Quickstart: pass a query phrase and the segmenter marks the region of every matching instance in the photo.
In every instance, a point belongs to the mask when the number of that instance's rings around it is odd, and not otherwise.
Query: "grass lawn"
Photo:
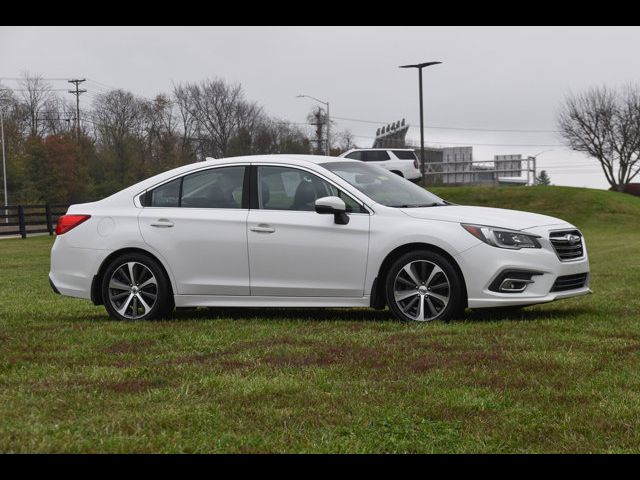
[[[434,192],[454,202],[506,207],[552,214],[576,223],[584,231],[591,258],[593,295],[525,309],[519,313],[468,312],[464,321],[418,325],[396,322],[384,311],[337,309],[322,310],[230,309],[178,311],[170,322],[111,322],[101,306],[52,294],[47,279],[51,237],[0,240],[0,452],[640,452],[640,198],[609,192],[556,187],[526,188],[438,188]]]

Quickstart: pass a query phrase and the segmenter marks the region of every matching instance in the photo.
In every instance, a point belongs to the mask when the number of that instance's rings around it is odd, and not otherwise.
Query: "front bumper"
[[[483,243],[475,246],[461,253],[455,257],[463,273],[467,289],[468,308],[479,308],[538,304],[591,293],[588,276],[583,287],[571,290],[551,292],[554,283],[558,277],[589,272],[589,263],[585,245],[584,256],[573,261],[560,261],[547,238],[549,233],[535,232],[542,235],[540,242],[543,248],[512,250],[497,248]],[[532,281],[523,292],[513,293],[503,293],[490,290],[490,286],[501,273],[507,269],[535,271],[539,273],[532,277]]]

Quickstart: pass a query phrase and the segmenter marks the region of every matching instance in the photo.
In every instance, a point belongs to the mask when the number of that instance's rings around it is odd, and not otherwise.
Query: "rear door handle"
[[[265,224],[259,224],[259,225],[252,227],[250,227],[250,230],[257,233],[273,233],[277,230],[276,229]]]
[[[170,228],[174,226],[174,223],[167,219],[158,219],[157,221],[153,222],[150,224],[152,227],[163,228]]]

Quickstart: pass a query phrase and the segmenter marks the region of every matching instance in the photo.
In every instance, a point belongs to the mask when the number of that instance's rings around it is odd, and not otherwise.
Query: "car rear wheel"
[[[105,307],[111,317],[118,320],[146,320],[163,318],[169,314],[173,308],[173,302],[169,282],[163,270],[155,260],[145,255],[133,253],[123,255],[113,260],[105,270],[102,280],[102,296]]]
[[[448,259],[434,252],[424,250],[406,254],[397,259],[390,268],[386,281],[386,289],[387,302],[393,314],[401,320],[426,322],[436,320],[446,321],[456,316],[461,315],[464,310],[464,297],[461,278]]]

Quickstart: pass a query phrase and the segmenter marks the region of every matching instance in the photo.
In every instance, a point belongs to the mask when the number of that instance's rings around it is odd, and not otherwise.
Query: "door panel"
[[[314,212],[250,210],[248,218],[248,237],[252,295],[309,296],[334,296],[363,297],[368,249],[369,225],[369,214],[349,214],[350,222],[346,225],[335,224],[333,215],[321,215]],[[272,232],[253,231],[259,228],[272,229]]]
[[[246,195],[244,189],[245,166],[232,166],[208,169],[190,174],[160,186],[148,193],[148,203],[139,216],[139,225],[144,241],[156,250],[167,260],[176,280],[178,295],[250,295],[246,224],[248,212]]]
[[[247,225],[247,231],[252,295],[299,296],[310,296],[363,297],[369,238],[369,214],[359,212],[363,208],[353,199],[328,182],[313,173],[297,168],[281,166],[257,166],[256,184],[258,208],[249,211]],[[350,220],[347,225],[336,225],[333,215],[316,214],[314,206],[315,200],[325,196],[339,196],[345,200]]]
[[[145,242],[159,252],[168,262],[175,277],[178,290],[175,294],[190,295],[249,295],[249,274],[247,256],[247,236],[246,225],[248,210],[236,209],[155,208],[144,208],[139,217],[140,230]],[[151,224],[173,223],[173,227],[156,227]]]

